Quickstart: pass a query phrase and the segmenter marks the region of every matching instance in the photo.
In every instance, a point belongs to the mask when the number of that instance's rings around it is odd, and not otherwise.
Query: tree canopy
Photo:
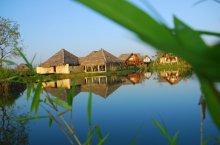
[[[1,17],[0,18],[0,67],[4,66],[3,65],[3,60],[9,58],[19,56],[19,54],[15,48],[19,49],[21,52],[23,49],[24,48],[20,47],[21,42],[19,29],[19,25],[15,21]]]

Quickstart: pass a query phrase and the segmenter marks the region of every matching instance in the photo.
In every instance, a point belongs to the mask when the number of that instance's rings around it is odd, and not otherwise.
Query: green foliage
[[[220,82],[220,74],[219,76],[220,68],[220,45],[218,44],[211,48],[210,50],[210,46],[207,46],[201,38],[202,33],[203,34],[216,36],[220,36],[220,34],[218,33],[199,31],[194,30],[176,17],[174,17],[174,23],[175,27],[173,30],[164,24],[156,20],[147,13],[127,1],[117,0],[75,0],[91,8],[105,16],[135,33],[138,37],[155,48],[162,51],[172,53],[186,60],[193,68],[197,75],[201,78],[205,79],[209,82],[207,88],[209,88],[214,85],[214,82]],[[219,98],[219,95],[210,91],[205,90],[207,89],[202,89],[206,100],[214,100],[214,98]],[[219,110],[214,113],[211,111],[211,115],[214,121],[220,129],[220,124],[218,118],[220,116],[220,112]],[[220,106],[220,101],[218,101],[213,104],[208,105],[209,110],[215,110],[212,108],[217,105]],[[214,87],[213,90],[217,90]]]
[[[32,120],[36,120],[44,118],[48,118],[48,116],[32,116],[28,117],[20,117],[12,119],[12,121],[25,121]]]
[[[19,47],[20,39],[20,34],[18,30],[19,29],[19,25],[15,22],[9,19],[8,19],[1,17],[0,18],[0,67],[2,67],[4,61],[1,60],[8,58],[12,56],[19,56],[19,53],[14,49],[16,48],[21,51],[24,49],[21,47]]]
[[[64,108],[71,110],[73,108],[68,104],[66,104],[68,103],[58,98],[51,98],[52,102]]]
[[[166,138],[169,142],[170,144],[171,145],[176,145],[178,136],[179,135],[179,131],[178,133],[177,131],[173,137],[170,136],[165,128],[166,127],[164,127],[158,122],[154,119],[153,118],[151,119],[152,121],[155,125],[161,132]]]

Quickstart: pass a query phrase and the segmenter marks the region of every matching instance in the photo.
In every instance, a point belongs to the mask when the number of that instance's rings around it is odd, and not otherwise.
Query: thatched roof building
[[[140,53],[127,53],[125,54],[121,54],[119,57],[120,60],[125,61],[133,54],[137,55],[138,58],[142,58],[141,57]]]
[[[130,65],[136,65],[141,63],[142,61],[142,59],[140,53],[132,53],[128,54],[122,54],[119,56],[119,60],[120,58],[125,64]]]
[[[80,65],[83,66],[84,66],[85,72],[99,72],[114,71],[118,69],[118,67],[117,66],[123,62],[118,58],[110,53],[103,49],[98,50],[100,51],[94,51],[92,52],[87,56],[85,58],[81,58]]]
[[[44,63],[40,64],[40,67],[49,67],[62,65],[69,64],[71,66],[79,65],[78,57],[76,56],[64,49],[61,49],[60,51],[55,54],[46,61]]]
[[[103,49],[98,50],[100,51],[94,51],[92,52],[84,58],[84,59],[81,63],[81,65],[100,65],[112,63],[121,63],[122,61],[112,54]]]

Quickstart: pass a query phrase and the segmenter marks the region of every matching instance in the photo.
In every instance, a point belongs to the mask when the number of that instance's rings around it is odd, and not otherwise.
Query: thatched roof
[[[78,59],[80,65],[86,58],[87,57],[80,57]]]
[[[121,54],[119,57],[120,60],[125,61],[132,55],[137,55],[138,58],[142,58],[141,57],[140,53],[127,53],[125,54]]]
[[[118,63],[122,63],[122,61],[115,56],[103,49],[102,49],[98,51],[95,51],[91,52],[87,57],[86,55],[85,60],[82,61],[80,65],[100,65],[105,64]]]
[[[46,61],[39,66],[44,67],[48,67],[62,65],[68,64],[71,65],[77,65],[79,64],[78,57],[72,54],[66,50],[65,49],[61,49],[60,51],[55,54]]]
[[[66,101],[67,99],[68,94],[70,94],[71,89],[59,88],[49,87],[45,87],[44,90],[45,91],[53,96],[63,100]],[[81,91],[81,89],[79,85],[76,85],[75,88],[74,96],[77,96]]]

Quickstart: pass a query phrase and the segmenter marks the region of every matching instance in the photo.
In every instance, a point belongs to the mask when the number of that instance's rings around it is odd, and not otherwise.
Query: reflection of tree
[[[11,106],[14,102],[21,94],[26,89],[26,85],[18,83],[0,83],[0,105],[3,106]]]
[[[15,122],[11,121],[11,118],[15,118],[18,117],[15,112],[15,105],[13,105],[15,101],[25,89],[27,87],[26,86],[22,84],[10,83],[0,83],[0,129],[0,145],[24,145],[28,144],[28,135],[26,126],[26,122]]]
[[[26,123],[28,123],[23,121],[19,122],[14,122],[9,119],[17,117],[15,114],[15,111],[14,106],[8,107],[4,106],[0,106],[0,114],[1,118],[0,123],[0,145],[24,145],[28,144],[28,133]]]

